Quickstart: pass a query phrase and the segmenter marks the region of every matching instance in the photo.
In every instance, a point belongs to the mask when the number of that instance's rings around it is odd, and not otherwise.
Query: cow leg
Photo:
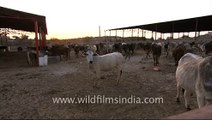
[[[30,56],[30,54],[31,53],[27,52],[27,61],[30,66],[32,64]]]
[[[176,102],[180,103],[180,98],[179,100],[180,94],[180,87],[181,86],[177,85],[177,93],[176,98]]]
[[[189,110],[191,109],[189,105],[190,95],[191,93],[186,90],[185,90],[184,94],[185,104],[186,109]]]
[[[122,70],[120,69],[118,69],[117,72],[117,78],[116,87],[118,85],[122,74]]]
[[[204,96],[197,94],[197,100],[199,109],[200,108],[204,106],[205,104],[205,100]]]
[[[153,56],[154,66],[158,65],[157,64],[157,58],[154,54]]]
[[[146,58],[150,57],[149,52],[150,51],[146,51]]]
[[[159,57],[161,56],[156,56],[156,65],[159,65]]]
[[[98,88],[98,80],[102,79],[101,78],[100,71],[97,70],[95,73],[96,74],[96,78],[94,80],[94,85],[93,86],[94,88]]]

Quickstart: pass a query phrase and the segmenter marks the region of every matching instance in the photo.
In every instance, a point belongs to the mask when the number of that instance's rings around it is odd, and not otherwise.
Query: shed
[[[38,64],[39,50],[45,47],[46,45],[46,35],[47,33],[46,20],[45,16],[38,15],[25,12],[11,9],[3,7],[0,6],[0,28],[11,28],[16,30],[20,30],[32,32],[35,32],[36,51],[36,62],[38,66]],[[38,33],[41,34],[40,38],[38,38]]]

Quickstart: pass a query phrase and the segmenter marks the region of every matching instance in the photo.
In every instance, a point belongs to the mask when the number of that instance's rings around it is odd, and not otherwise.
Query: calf
[[[100,55],[95,55],[93,51],[92,50],[88,50],[86,53],[86,57],[89,64],[89,69],[96,75],[97,79],[100,79],[101,75],[101,71],[113,70],[113,69],[117,71],[117,80],[116,85],[118,85],[122,74],[122,66],[124,62],[124,58],[122,54],[118,52],[115,52],[104,55],[98,56]],[[97,80],[94,80],[94,87],[97,87]]]
[[[177,91],[177,102],[179,102],[180,90],[182,89],[186,90],[184,92],[185,106],[188,110],[190,109],[189,102],[190,95],[193,93],[196,93],[198,105],[199,108],[204,106],[206,101],[208,104],[212,99],[212,57],[201,58],[203,57],[190,53],[186,53],[179,61],[179,63],[176,71]]]

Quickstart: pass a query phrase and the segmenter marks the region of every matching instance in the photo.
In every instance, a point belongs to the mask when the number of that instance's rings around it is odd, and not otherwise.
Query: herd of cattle
[[[88,49],[92,49],[93,51],[99,55],[102,55],[114,52],[118,52],[122,53],[125,57],[125,59],[130,59],[130,57],[134,54],[136,50],[141,49],[145,50],[146,58],[150,57],[150,53],[152,53],[154,64],[156,67],[159,63],[159,59],[162,53],[162,52],[166,52],[166,57],[170,57],[169,58],[173,57],[175,61],[175,65],[177,66],[178,62],[183,55],[187,53],[192,53],[197,54],[203,56],[210,54],[212,51],[212,41],[207,42],[200,44],[201,43],[189,42],[185,42],[167,41],[163,42],[147,41],[143,41],[145,42],[133,43],[124,43],[126,42],[120,43],[109,43],[89,44],[71,44],[66,46],[64,45],[55,45],[51,47],[47,47],[43,50],[45,50],[45,54],[47,54],[50,56],[60,56],[61,61],[64,57],[66,59],[70,59],[70,52],[73,51],[77,59],[79,57],[79,55],[83,55]],[[30,51],[32,51],[32,48],[29,48]]]
[[[73,49],[75,53],[76,57],[79,57],[79,52],[83,53],[86,57],[89,65],[89,69],[95,74],[97,78],[94,82],[94,87],[98,87],[98,81],[101,76],[101,71],[110,70],[115,70],[117,73],[117,80],[116,85],[118,85],[122,74],[122,67],[125,61],[131,57],[135,52],[135,50],[139,47],[145,51],[146,57],[150,57],[149,53],[152,53],[154,63],[154,67],[155,66],[159,65],[159,59],[162,53],[162,52],[166,52],[166,57],[173,57],[175,61],[175,65],[177,66],[176,74],[177,90],[177,94],[176,98],[178,103],[180,100],[180,95],[181,89],[184,93],[185,105],[188,111],[190,108],[189,103],[189,99],[192,94],[196,94],[198,106],[199,108],[204,106],[208,104],[212,101],[212,56],[209,54],[212,53],[212,41],[206,42],[202,44],[197,43],[193,42],[158,42],[153,41],[153,42],[128,43],[102,44],[104,43],[89,45],[70,45],[67,47],[61,46],[57,46],[62,52],[56,54],[62,54],[68,56],[71,49]],[[55,46],[51,49],[56,48]]]
[[[134,43],[133,42],[127,43],[117,43],[109,44],[111,43],[88,44],[71,44],[67,46],[61,45],[56,45],[49,48],[47,47],[43,49],[43,53],[52,56],[60,56],[60,59],[70,59],[70,52],[74,51],[76,59],[80,54],[86,57],[89,65],[89,69],[95,74],[97,78],[94,82],[94,87],[98,87],[97,80],[101,77],[101,71],[106,70],[110,70],[114,69],[117,73],[117,80],[116,85],[118,85],[120,79],[122,74],[122,67],[126,60],[131,58],[132,54],[133,56],[137,49],[143,49],[145,52],[145,57],[149,58],[151,52],[154,61],[153,65],[158,67],[159,63],[159,58],[164,51],[167,58],[174,58],[175,62],[175,66],[177,66],[176,74],[177,90],[177,102],[181,101],[180,100],[180,95],[181,91],[184,91],[185,107],[190,110],[189,99],[192,94],[196,94],[199,108],[204,106],[212,101],[212,55],[211,57],[212,49],[212,41],[203,42],[200,44],[195,41],[191,42],[173,41],[165,41],[161,42],[151,41],[142,41],[144,42]],[[28,58],[30,59],[33,57],[35,60],[35,48],[28,48]]]

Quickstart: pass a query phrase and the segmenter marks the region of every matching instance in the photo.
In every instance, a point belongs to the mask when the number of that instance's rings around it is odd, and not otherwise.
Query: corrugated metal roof
[[[34,26],[34,21],[36,20],[38,23],[38,27],[41,28],[46,35],[47,33],[46,20],[45,16],[42,16],[33,14],[20,11],[7,8],[3,7],[0,6],[0,28],[10,28],[18,30],[22,30],[26,31],[33,32],[35,31]],[[39,30],[40,33],[40,29]]]

